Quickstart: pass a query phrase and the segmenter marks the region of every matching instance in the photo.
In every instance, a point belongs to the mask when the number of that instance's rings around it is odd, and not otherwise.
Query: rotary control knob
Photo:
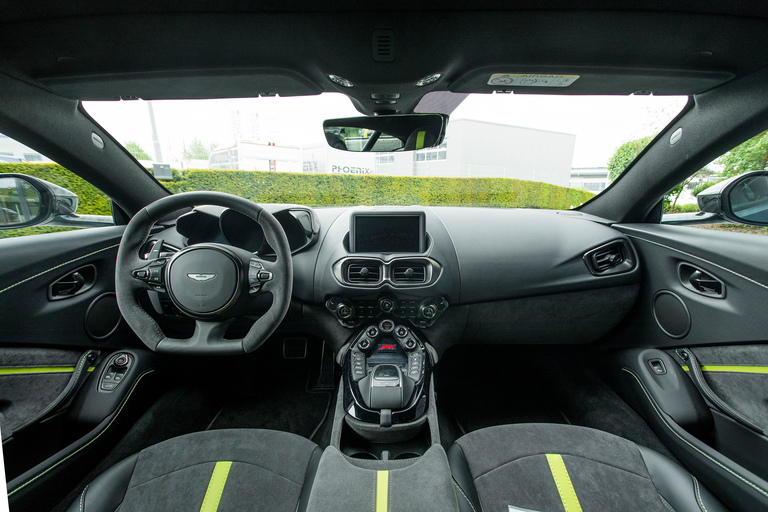
[[[416,346],[416,342],[411,338],[410,338],[405,341],[404,345],[407,350],[411,350],[415,348]]]
[[[351,318],[354,314],[354,308],[350,304],[342,302],[343,303],[339,303],[336,309],[336,312],[339,318],[343,319],[347,319]]]
[[[396,336],[400,338],[405,338],[408,334],[408,330],[406,327],[402,326],[398,326],[395,331]]]
[[[420,307],[419,312],[422,317],[428,320],[434,319],[437,314],[437,308],[434,304],[430,303],[429,304],[425,304]]]
[[[389,313],[393,312],[397,305],[393,299],[386,297],[380,299],[378,304],[381,311],[385,313]]]
[[[388,319],[385,319],[380,322],[379,326],[379,330],[384,333],[388,334],[392,332],[395,329],[395,325],[393,321]]]
[[[113,361],[112,363],[115,367],[122,368],[126,367],[129,363],[129,359],[127,354],[119,354]]]
[[[378,336],[379,332],[378,328],[375,326],[371,326],[366,330],[366,334],[371,338],[375,338]]]
[[[358,343],[358,348],[362,350],[367,350],[371,345],[371,341],[366,338],[362,338]]]

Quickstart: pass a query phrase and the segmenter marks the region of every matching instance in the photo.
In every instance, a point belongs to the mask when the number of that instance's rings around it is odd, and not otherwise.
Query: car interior
[[[764,170],[721,183],[699,197],[700,213],[664,215],[664,195],[725,152],[768,129],[768,4],[761,2],[632,1],[444,2],[331,3],[294,0],[279,2],[30,2],[2,3],[0,39],[0,133],[36,149],[103,192],[112,202],[107,226],[82,216],[79,229],[0,240],[0,425],[10,511],[97,512],[175,510],[528,512],[621,511],[699,512],[768,510],[768,238],[695,226],[739,220],[741,224],[768,226],[761,206],[768,195]],[[572,209],[506,208],[424,204],[331,206],[262,202],[210,189],[172,193],[90,114],[82,103],[313,96],[331,92],[345,94],[362,117],[326,121],[327,144],[351,151],[407,151],[440,145],[450,115],[422,109],[427,95],[466,95],[685,96],[686,104],[606,190]],[[40,195],[40,218],[76,217],[78,195],[36,178],[2,173]],[[354,149],[343,142],[339,126],[391,134]],[[493,81],[497,74],[562,78],[565,82],[537,87]]]

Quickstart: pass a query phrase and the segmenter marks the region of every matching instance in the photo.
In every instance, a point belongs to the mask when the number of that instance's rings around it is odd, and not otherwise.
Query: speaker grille
[[[660,291],[655,296],[653,302],[653,312],[655,320],[664,333],[673,338],[679,339],[684,337],[689,333],[691,326],[691,320],[689,311],[682,299],[672,292],[666,291]]]
[[[85,315],[84,326],[87,335],[94,340],[102,340],[107,338],[112,335],[119,325],[122,319],[116,300],[114,292],[107,292],[97,297],[90,305]]]

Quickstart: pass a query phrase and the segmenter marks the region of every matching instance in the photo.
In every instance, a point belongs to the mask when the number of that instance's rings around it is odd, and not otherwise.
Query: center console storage
[[[337,362],[343,367],[342,382],[338,392],[330,446],[322,453],[306,509],[312,512],[327,512],[369,510],[405,511],[414,510],[459,512],[458,506],[447,456],[440,443],[432,369],[437,360],[436,351],[412,329],[389,318],[363,326],[347,345],[339,352]]]

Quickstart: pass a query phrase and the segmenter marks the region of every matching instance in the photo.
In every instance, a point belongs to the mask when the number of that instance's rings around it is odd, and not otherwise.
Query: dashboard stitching
[[[653,244],[685,255],[697,259],[714,266],[731,273],[768,290],[768,286],[721,265],[710,261],[706,259],[686,252],[666,245],[643,238],[629,234],[627,236]]]
[[[92,252],[79,257],[60,264],[32,276],[24,279],[1,290],[0,289],[0,294],[31,280],[35,278],[57,269],[101,252],[109,250],[115,248],[119,246],[119,244],[115,244]]]

